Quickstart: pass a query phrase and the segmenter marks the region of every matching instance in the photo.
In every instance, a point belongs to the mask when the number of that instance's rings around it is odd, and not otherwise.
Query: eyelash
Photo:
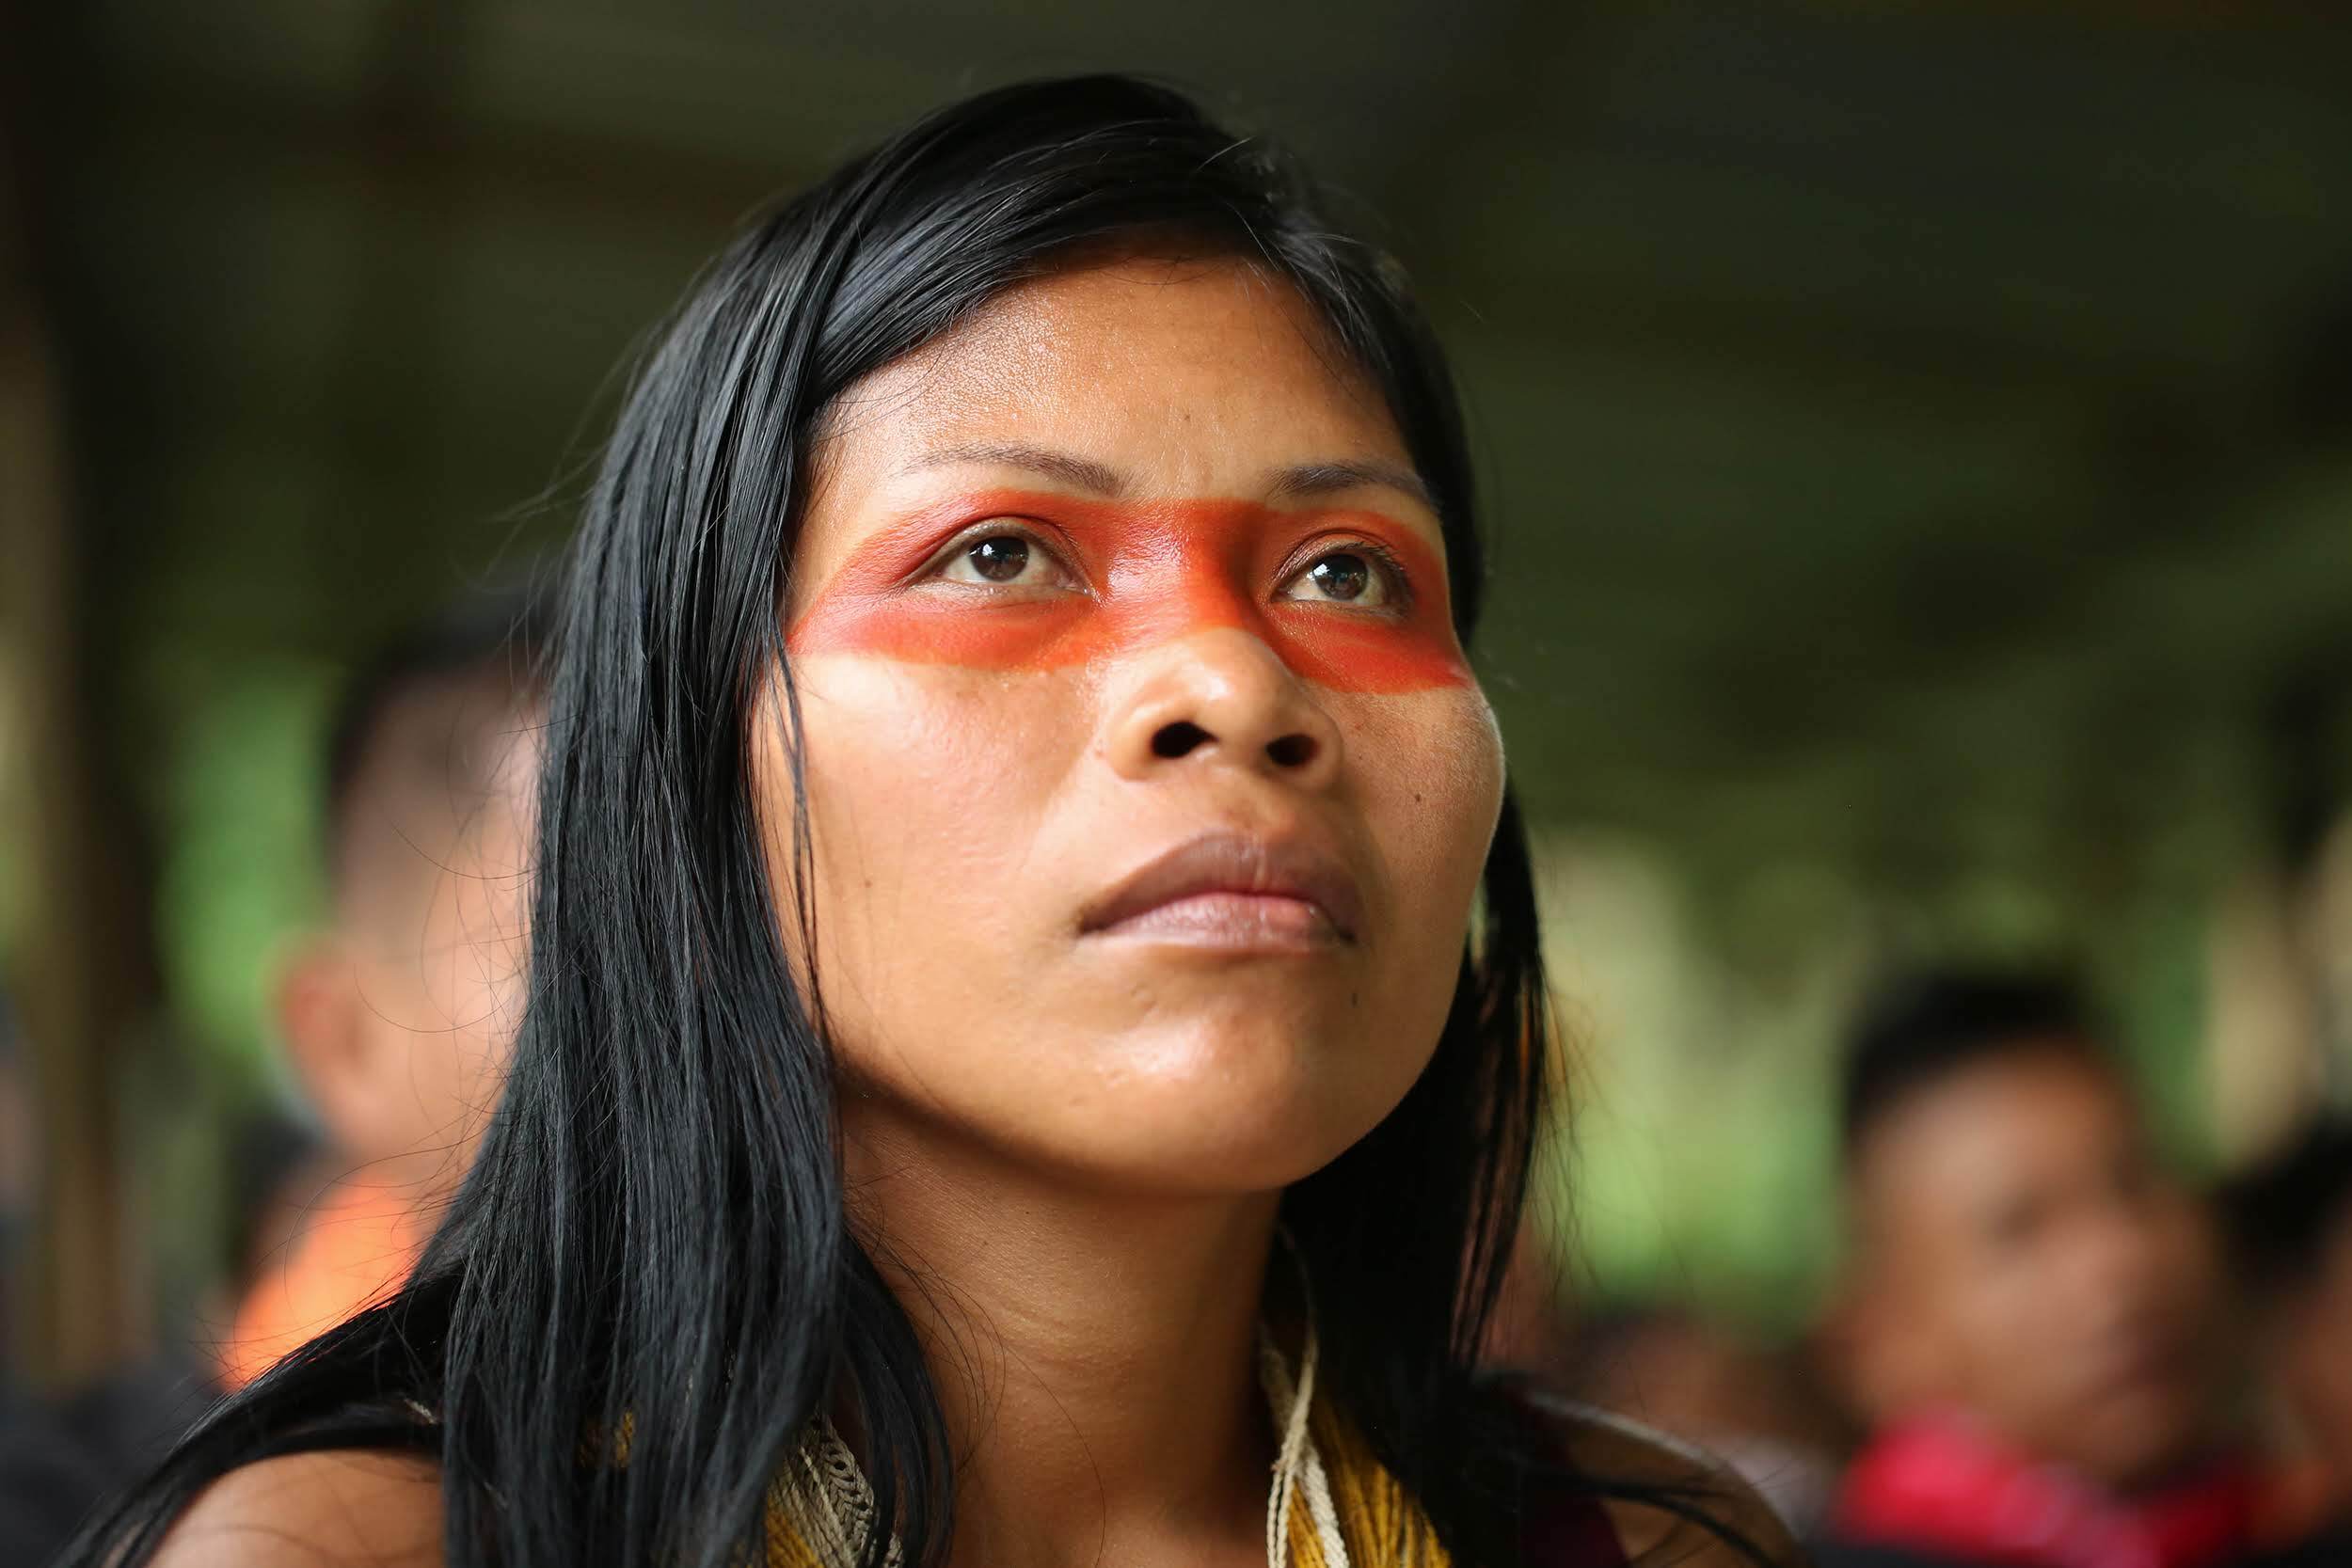
[[[978,545],[992,538],[1017,537],[1049,556],[1073,581],[1087,584],[1088,577],[1070,563],[1074,552],[1052,536],[1056,531],[1022,519],[1007,517],[989,518],[961,531],[933,555],[916,573],[913,581],[927,581],[940,577],[950,564]]]
[[[1288,583],[1325,557],[1339,553],[1359,554],[1372,561],[1386,578],[1392,596],[1391,604],[1374,612],[1396,614],[1410,607],[1415,597],[1415,583],[1395,550],[1376,541],[1360,538],[1343,538],[1336,540],[1324,540],[1295,555],[1279,573],[1277,583]]]
[[[1292,581],[1320,560],[1331,554],[1351,553],[1367,557],[1387,578],[1393,601],[1383,612],[1396,613],[1409,607],[1415,601],[1416,586],[1398,553],[1387,546],[1371,539],[1347,537],[1320,541],[1295,555],[1279,570],[1276,578],[1278,588]],[[1020,519],[991,519],[963,531],[939,551],[918,571],[916,581],[939,578],[952,562],[984,540],[1012,535],[1045,552],[1074,582],[1087,583],[1088,578],[1070,563],[1071,551],[1046,535],[1048,531]]]

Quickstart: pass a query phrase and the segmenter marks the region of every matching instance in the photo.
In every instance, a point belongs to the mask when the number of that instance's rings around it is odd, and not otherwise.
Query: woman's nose
[[[1139,781],[1183,766],[1226,766],[1259,771],[1306,789],[1326,789],[1339,775],[1343,746],[1338,728],[1307,689],[1264,641],[1239,628],[1220,627],[1200,630],[1142,657],[1143,669],[1113,706],[1106,736],[1108,758],[1122,776]]]

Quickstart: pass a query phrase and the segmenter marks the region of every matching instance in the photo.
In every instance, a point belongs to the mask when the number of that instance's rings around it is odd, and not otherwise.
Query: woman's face
[[[1174,1194],[1270,1190],[1324,1165],[1390,1113],[1428,1061],[1454,991],[1474,888],[1497,818],[1503,768],[1498,732],[1452,628],[1441,531],[1386,409],[1292,292],[1237,262],[1128,261],[1075,270],[1017,287],[961,328],[852,389],[823,440],[784,611],[802,714],[818,978],[840,1054],[851,1135],[890,1126],[1121,1189]],[[777,886],[790,886],[788,737],[771,718],[757,766]]]

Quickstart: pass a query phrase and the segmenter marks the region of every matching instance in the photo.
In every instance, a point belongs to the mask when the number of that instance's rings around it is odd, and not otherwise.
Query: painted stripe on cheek
[[[993,492],[925,514],[918,529],[883,530],[838,571],[787,635],[794,654],[848,653],[994,671],[1051,670],[1120,657],[1213,628],[1235,628],[1261,639],[1300,677],[1335,689],[1379,693],[1468,685],[1472,678],[1453,629],[1438,560],[1410,529],[1375,514],[1284,512],[1237,500],[1112,503],[1020,492]],[[1082,558],[1069,563],[1097,585],[1095,590],[1035,595],[918,582],[913,574],[962,528],[999,517],[1036,520],[1042,539],[1068,539]],[[1333,550],[1345,550],[1350,533],[1376,541],[1402,560],[1412,585],[1408,605],[1394,612],[1269,598],[1278,585],[1268,579],[1301,541],[1327,532]],[[909,535],[919,533],[926,546],[907,562]]]

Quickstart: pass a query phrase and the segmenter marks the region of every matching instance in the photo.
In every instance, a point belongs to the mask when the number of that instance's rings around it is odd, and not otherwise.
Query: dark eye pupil
[[[1320,559],[1311,569],[1310,575],[1320,592],[1327,598],[1338,600],[1352,600],[1360,596],[1370,585],[1370,565],[1362,557],[1348,553],[1335,553]]]
[[[969,549],[968,558],[980,575],[988,580],[1002,582],[1013,580],[1021,575],[1028,561],[1029,547],[1025,541],[1014,536],[999,536],[981,541]]]

